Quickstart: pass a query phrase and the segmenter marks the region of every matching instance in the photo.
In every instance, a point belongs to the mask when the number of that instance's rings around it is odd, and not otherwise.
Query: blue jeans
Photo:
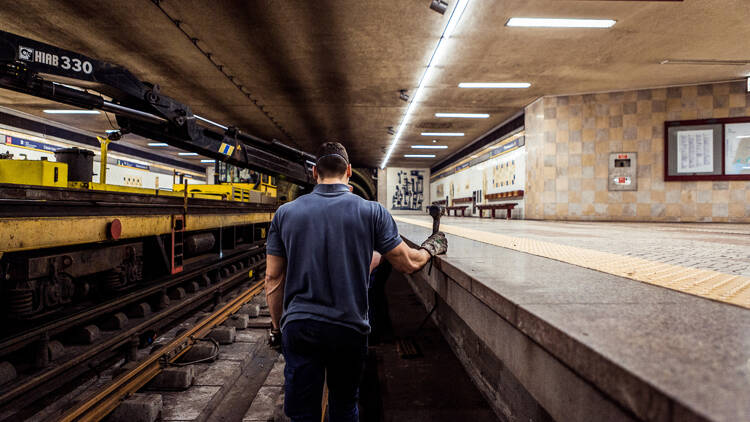
[[[321,407],[324,381],[326,381],[329,389],[328,403],[330,422],[359,421],[358,405],[359,389],[367,352],[367,336],[347,327],[313,320],[296,320],[286,324],[282,332],[282,341],[283,353],[286,363],[284,372],[285,378],[285,394],[284,409],[287,416],[294,422],[319,422],[321,418]]]

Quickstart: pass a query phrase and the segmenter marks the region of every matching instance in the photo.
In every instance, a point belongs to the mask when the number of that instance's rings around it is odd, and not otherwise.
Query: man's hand
[[[277,351],[281,352],[282,345],[281,341],[282,339],[281,335],[281,331],[277,329],[271,329],[269,333],[269,338],[268,343],[271,348]]]
[[[433,257],[437,255],[444,254],[447,252],[447,239],[443,232],[437,232],[424,241],[420,247],[430,253]]]

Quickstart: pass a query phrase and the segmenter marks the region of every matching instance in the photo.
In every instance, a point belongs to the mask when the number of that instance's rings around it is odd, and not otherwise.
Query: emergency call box
[[[633,191],[637,190],[637,153],[611,153],[609,157],[608,188],[609,191]]]

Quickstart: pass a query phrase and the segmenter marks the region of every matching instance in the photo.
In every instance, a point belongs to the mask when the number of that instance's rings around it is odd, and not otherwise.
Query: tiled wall
[[[750,222],[750,181],[734,181],[664,182],[664,121],[743,116],[750,116],[750,103],[744,82],[738,82],[620,92],[542,98],[527,107],[525,117],[527,166],[526,218],[536,219],[669,221]],[[638,152],[638,191],[610,192],[607,187],[608,159],[610,152]]]

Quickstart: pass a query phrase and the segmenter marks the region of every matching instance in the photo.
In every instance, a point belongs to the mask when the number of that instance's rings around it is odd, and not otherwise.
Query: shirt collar
[[[342,184],[336,183],[338,184],[318,184],[314,187],[313,192],[321,194],[340,193],[349,192],[349,188],[347,184]]]

